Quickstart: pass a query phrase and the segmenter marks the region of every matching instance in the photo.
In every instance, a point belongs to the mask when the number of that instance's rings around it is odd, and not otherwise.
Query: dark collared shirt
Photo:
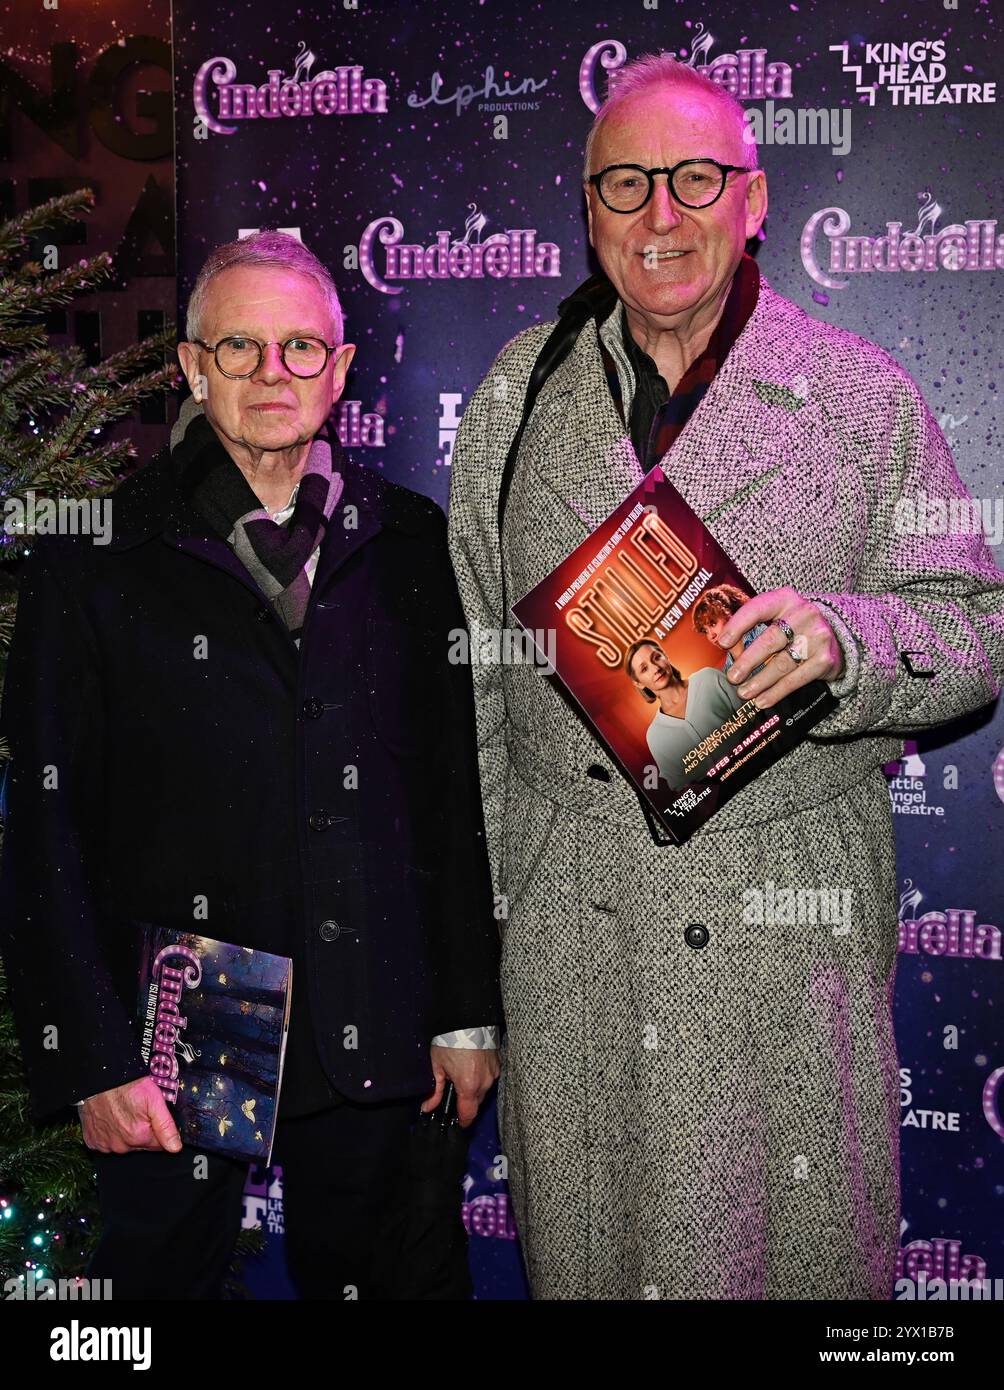
[[[668,451],[693,413],[755,308],[759,291],[759,271],[755,261],[745,253],[733,279],[722,314],[705,349],[688,368],[671,394],[653,359],[636,342],[629,328],[625,307],[621,304],[621,323],[624,346],[635,376],[635,388],[628,430],[636,453],[646,473]],[[620,390],[615,365],[604,347],[603,352],[612,393],[620,405]]]

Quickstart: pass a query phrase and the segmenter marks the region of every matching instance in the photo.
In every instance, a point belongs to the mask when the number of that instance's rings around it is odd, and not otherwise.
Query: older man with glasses
[[[419,1263],[410,1231],[409,1134],[421,1108],[433,1109],[451,1080],[465,1127],[497,1074],[498,939],[481,811],[470,670],[447,661],[448,635],[464,624],[439,507],[346,458],[328,421],[356,347],[345,342],[338,295],[328,270],[295,237],[266,231],[214,250],[194,285],[180,358],[191,389],[171,448],[115,492],[112,543],[99,548],[78,537],[46,537],[25,563],[1,718],[12,756],[0,893],[2,943],[36,1118],[79,1104],[84,1141],[94,1152],[103,1229],[89,1275],[112,1280],[115,1298],[219,1298],[241,1223],[246,1163],[181,1145],[174,1118],[142,1058],[136,1009],[142,925],[154,923],[292,957],[292,1008],[274,1149],[283,1170],[287,1263],[302,1297],[334,1300],[468,1295],[458,1186],[430,1225]]]
[[[726,679],[765,709],[809,679],[826,681],[838,703],[801,746],[744,788],[682,847],[665,843],[626,777],[559,688],[526,664],[475,668],[484,806],[496,890],[506,898],[501,977],[506,1025],[499,1113],[516,1218],[535,1297],[681,1300],[889,1298],[898,1236],[898,1074],[891,1010],[898,909],[891,810],[881,765],[902,755],[902,732],[939,724],[996,699],[1004,666],[1004,581],[980,535],[900,535],[894,520],[900,497],[966,498],[943,436],[913,381],[885,351],[805,313],[773,290],[744,249],[764,223],[768,191],[739,104],[722,88],[664,54],[625,66],[589,131],[584,179],[589,235],[602,269],[559,306],[559,318],[522,331],[501,352],[466,409],[451,458],[450,543],[468,619],[474,632],[510,626],[509,604],[549,574],[658,463],[757,589],[716,636],[723,655],[761,624],[763,629],[731,664]],[[801,924],[756,908],[780,895],[839,890],[854,907],[850,922]]]

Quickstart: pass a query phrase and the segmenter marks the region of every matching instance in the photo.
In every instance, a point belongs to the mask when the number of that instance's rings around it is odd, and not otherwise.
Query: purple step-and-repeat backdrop
[[[174,0],[180,296],[183,301],[209,248],[262,225],[294,231],[332,268],[346,311],[346,339],[359,345],[337,418],[342,441],[353,456],[446,505],[452,444],[465,403],[502,345],[526,325],[555,317],[557,303],[591,272],[579,169],[590,119],[622,64],[649,51],[671,51],[726,85],[744,104],[768,177],[771,209],[757,258],[772,286],[817,317],[855,331],[887,348],[917,380],[951,443],[998,563],[1003,565],[1000,380],[1004,227],[999,227],[1002,127],[998,89],[1004,46],[988,4],[932,0],[896,7],[874,0],[786,3],[610,3],[386,3],[213,6]],[[1004,1031],[999,1011],[1004,885],[999,859],[1004,812],[1004,712],[908,740],[902,762],[888,769],[897,828],[902,892],[896,1018],[902,1070],[903,1275],[1004,1277]],[[526,1297],[492,1109],[485,1111],[475,1132],[463,1206],[479,1298]],[[245,1222],[264,1224],[268,1248],[247,1280],[257,1296],[292,1297],[283,1269],[281,1152],[273,1172],[249,1174]],[[933,511],[917,524],[943,528],[953,522]]]

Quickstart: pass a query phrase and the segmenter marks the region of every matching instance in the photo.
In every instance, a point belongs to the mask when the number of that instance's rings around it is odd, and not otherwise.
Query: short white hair
[[[652,87],[665,86],[700,92],[715,99],[721,106],[724,117],[737,125],[744,148],[747,152],[745,166],[751,170],[759,167],[757,146],[746,120],[746,111],[742,104],[721,85],[680,61],[672,53],[645,54],[609,76],[607,96],[595,116],[587,136],[582,181],[587,182],[592,171],[591,165],[596,136],[602,124],[627,98]]]
[[[341,346],[344,335],[344,317],[334,280],[324,264],[296,237],[274,230],[262,229],[244,239],[224,244],[212,251],[199,272],[187,305],[186,322],[187,341],[193,341],[201,336],[201,324],[208,286],[217,275],[233,267],[244,265],[272,265],[295,271],[313,280],[325,295],[333,321],[335,346]]]

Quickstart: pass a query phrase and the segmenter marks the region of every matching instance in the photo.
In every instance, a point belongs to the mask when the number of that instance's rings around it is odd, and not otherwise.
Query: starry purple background
[[[844,289],[822,294],[801,265],[798,238],[811,213],[834,204],[847,210],[851,235],[884,235],[887,220],[912,230],[925,194],[942,205],[940,226],[999,215],[1004,103],[894,107],[886,90],[866,105],[830,45],[943,39],[947,83],[1002,81],[1004,48],[990,5],[965,0],[955,12],[939,4],[853,0],[848,4],[664,3],[653,13],[632,2],[395,4],[361,0],[356,12],[334,3],[214,5],[174,0],[180,304],[208,250],[248,226],[293,226],[333,271],[346,312],[346,338],[358,345],[344,396],[385,417],[385,447],[354,450],[356,457],[447,505],[449,452],[440,445],[441,395],[455,394],[457,416],[504,343],[525,326],[555,317],[557,303],[591,272],[579,171],[591,114],[579,94],[579,65],[593,43],[619,39],[630,58],[665,49],[685,57],[701,23],[715,36],[710,56],[758,46],[792,67],[792,94],[776,106],[852,108],[851,149],[839,158],[826,146],[762,145],[772,202],[758,259],[770,284],[815,316],[859,333],[889,350],[916,379],[948,435],[960,473],[975,497],[1001,498],[1001,293],[1004,271],[860,274]],[[981,1115],[981,1092],[988,1074],[1004,1064],[1004,1032],[999,1007],[1003,963],[902,955],[897,979],[897,1034],[903,1067],[911,1070],[912,1107],[959,1113],[959,1133],[902,1129],[904,1242],[945,1236],[986,1260],[988,1277],[1004,1277],[1004,1145]],[[896,815],[900,872],[923,896],[914,911],[972,908],[979,922],[1004,927],[1004,876],[1000,867],[1004,793],[996,793],[991,769],[1004,746],[1004,718],[998,711],[920,738],[927,802],[945,807],[944,817]],[[396,296],[380,295],[344,257],[372,220],[393,214],[404,224],[404,241],[429,246],[442,228],[459,240],[471,202],[486,218],[483,235],[523,227],[561,248],[560,278],[415,280]],[[317,55],[312,73],[352,62],[388,84],[386,114],[238,121],[238,134],[194,138],[193,76],[207,58],[226,55],[237,64],[237,81],[261,85],[272,67],[290,77],[301,42]],[[480,110],[480,96],[458,113],[455,103],[409,107],[408,94],[427,99],[434,72],[442,77],[441,96],[483,84],[489,64],[499,85],[547,84],[514,97],[505,141],[493,138],[494,114]],[[523,1297],[516,1241],[473,1234],[470,1243],[479,1297]],[[486,1172],[498,1150],[493,1111],[480,1119],[472,1150],[470,1198],[505,1193]],[[281,1270],[276,1260],[257,1271],[262,1293],[283,1293]],[[958,1050],[944,1049],[943,1028],[959,1027]]]

